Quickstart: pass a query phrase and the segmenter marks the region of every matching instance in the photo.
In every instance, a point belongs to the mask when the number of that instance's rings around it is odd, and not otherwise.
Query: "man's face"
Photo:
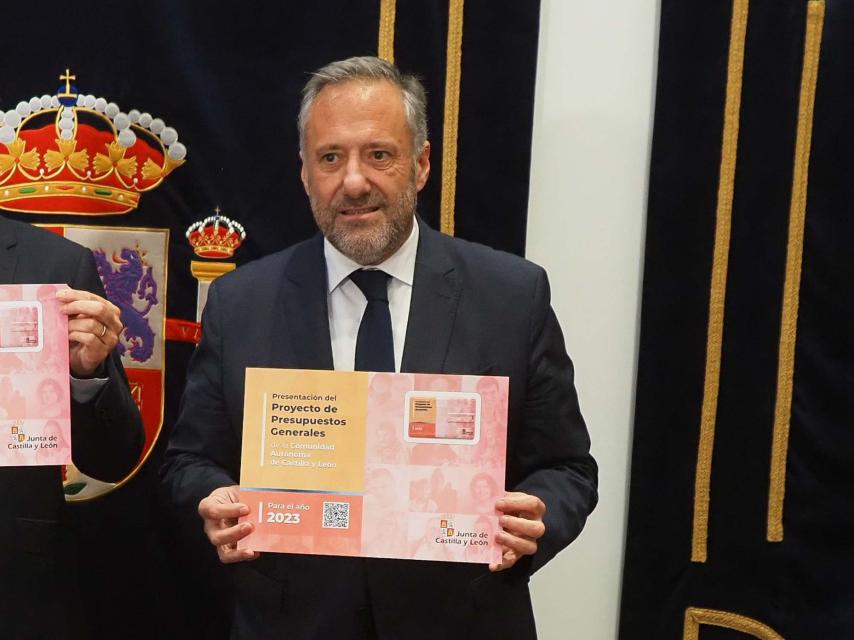
[[[319,93],[309,114],[305,130],[301,177],[317,223],[322,232],[339,251],[362,265],[378,264],[393,254],[411,233],[417,193],[423,188],[429,174],[429,143],[415,156],[412,147],[412,134],[407,123],[400,89],[385,81],[352,81],[326,87]]]

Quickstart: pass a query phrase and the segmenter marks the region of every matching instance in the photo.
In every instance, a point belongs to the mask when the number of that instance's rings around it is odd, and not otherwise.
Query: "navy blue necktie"
[[[355,371],[376,371],[395,372],[395,364],[392,329],[387,287],[390,275],[378,270],[359,270],[350,274],[350,278],[359,288],[367,299],[367,305],[360,323],[355,350]]]

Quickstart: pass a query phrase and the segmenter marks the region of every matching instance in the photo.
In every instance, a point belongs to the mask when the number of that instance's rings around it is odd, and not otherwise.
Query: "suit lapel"
[[[402,372],[443,372],[452,333],[460,296],[461,285],[454,271],[454,266],[440,234],[419,221],[419,240],[408,323],[401,368]]]
[[[327,300],[327,280],[322,235],[318,235],[297,247],[285,270],[285,284],[280,305],[282,312],[279,316],[285,318],[288,326],[293,351],[296,356],[296,367],[306,369],[333,369],[333,361],[329,328]]]
[[[9,224],[4,218],[0,217],[0,284],[13,283],[14,274],[17,261],[17,252],[16,250],[17,240],[13,225]]]
[[[410,309],[401,370],[407,372],[443,372],[455,320],[461,287],[441,235],[419,221],[419,239]],[[323,254],[323,237],[318,233],[314,238],[296,248],[285,270],[285,282],[281,295],[279,316],[286,319],[297,368],[309,369],[334,369],[328,319],[326,266]]]

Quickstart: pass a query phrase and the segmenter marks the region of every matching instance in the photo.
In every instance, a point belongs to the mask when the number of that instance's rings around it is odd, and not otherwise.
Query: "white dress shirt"
[[[328,240],[324,239],[324,247],[328,284],[328,311],[334,370],[354,371],[356,344],[360,322],[368,302],[359,288],[348,278],[351,273],[364,267],[341,253]],[[409,313],[419,233],[417,222],[413,222],[413,231],[397,252],[380,264],[372,266],[368,269],[378,269],[390,275],[388,294],[394,347],[395,371],[400,371]]]

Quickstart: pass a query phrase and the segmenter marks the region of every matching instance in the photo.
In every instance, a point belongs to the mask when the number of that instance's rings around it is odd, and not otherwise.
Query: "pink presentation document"
[[[245,519],[257,527],[239,546],[259,551],[482,563],[499,562],[502,554],[493,537],[500,530],[494,502],[504,494],[508,377],[260,369],[247,369],[241,471],[241,498],[251,509]]]
[[[0,444],[0,466],[64,465],[71,462],[69,363],[67,317],[59,312],[61,304],[56,298],[56,292],[68,288],[60,283],[34,285],[0,285]]]

